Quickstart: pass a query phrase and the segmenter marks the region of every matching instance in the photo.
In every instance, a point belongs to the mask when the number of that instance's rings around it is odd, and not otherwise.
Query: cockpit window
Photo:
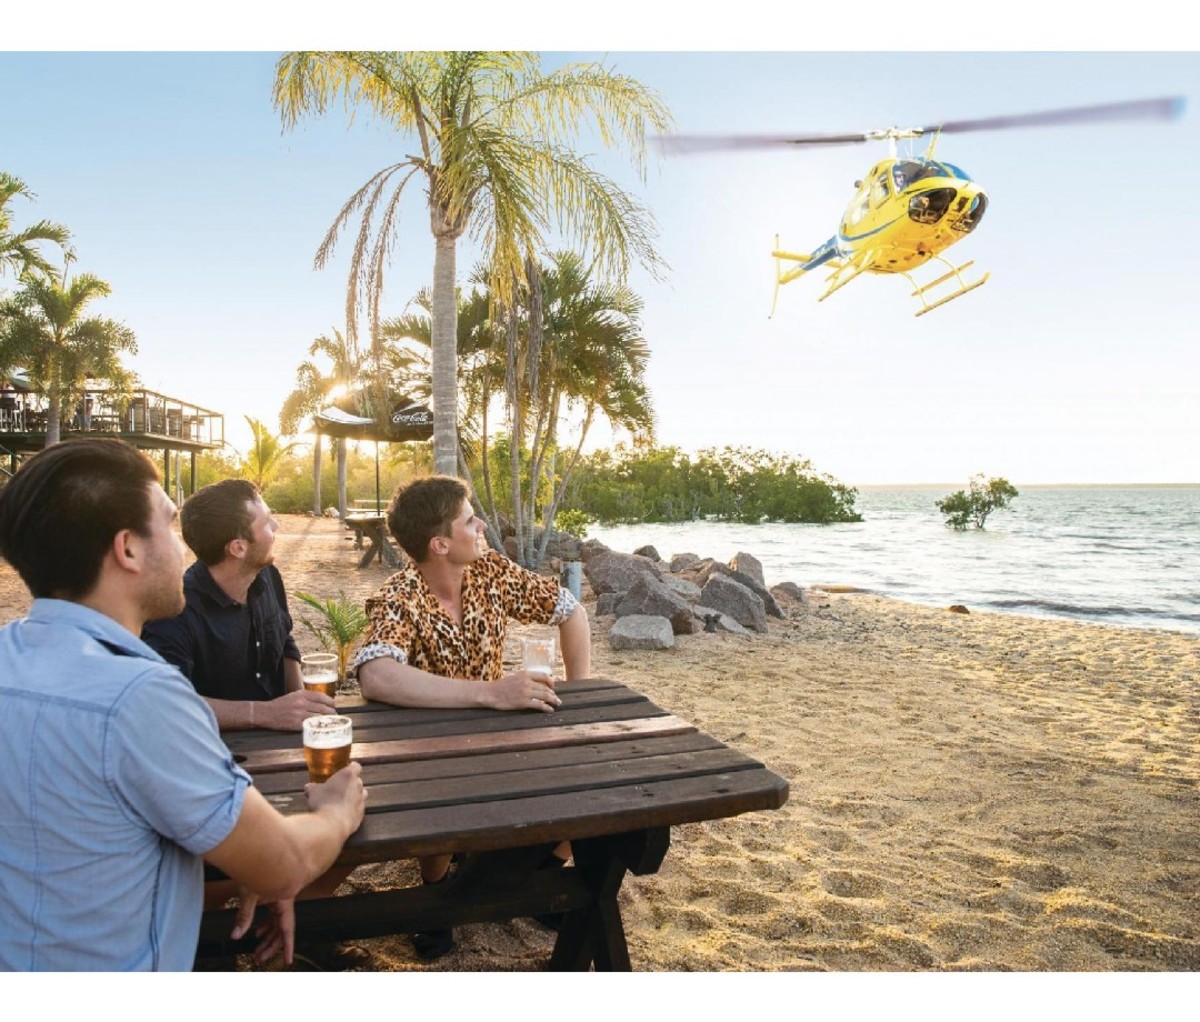
[[[914,161],[902,160],[893,165],[892,172],[897,193],[917,181],[933,177],[944,177],[951,176],[965,178],[964,174],[952,165],[938,163],[930,161]]]

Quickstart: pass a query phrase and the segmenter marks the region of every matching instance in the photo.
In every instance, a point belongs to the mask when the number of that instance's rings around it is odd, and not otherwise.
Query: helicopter
[[[779,287],[822,267],[828,270],[821,302],[863,273],[900,274],[908,280],[921,307],[914,314],[919,317],[987,283],[990,273],[969,282],[962,275],[975,264],[973,259],[957,265],[941,253],[976,230],[989,206],[988,194],[968,173],[955,164],[934,157],[942,134],[1099,122],[1176,119],[1184,110],[1183,97],[1165,97],[968,120],[946,121],[934,126],[892,127],[856,133],[797,136],[765,135],[665,135],[657,140],[667,155],[710,151],[817,147],[886,141],[889,153],[855,183],[855,193],[840,220],[837,233],[807,254],[780,249],[778,235],[772,253],[777,265],[772,316],[777,304]],[[932,136],[922,156],[898,156],[897,141]],[[911,271],[933,260],[941,263],[946,271],[922,286]]]

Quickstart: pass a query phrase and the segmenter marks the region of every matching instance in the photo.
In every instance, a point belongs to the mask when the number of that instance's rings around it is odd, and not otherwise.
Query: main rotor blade
[[[1181,116],[1186,104],[1185,98],[1177,96],[1138,100],[986,118],[946,121],[939,128],[936,124],[905,129],[891,128],[859,133],[794,136],[774,134],[746,135],[722,135],[680,134],[656,136],[654,140],[664,155],[684,155],[693,153],[815,147],[826,145],[847,145],[892,138],[914,137],[940,130],[943,134],[1030,127],[1145,120],[1170,120]]]
[[[1138,100],[979,119],[972,119],[944,122],[940,128],[942,134],[1029,127],[1144,120],[1171,120],[1181,115],[1186,104],[1185,97],[1163,97],[1152,99]],[[927,131],[938,130],[933,125]]]
[[[868,141],[872,136],[865,133],[808,136],[758,135],[672,135],[656,136],[655,141],[664,155],[683,155],[692,153],[796,147],[854,144]]]

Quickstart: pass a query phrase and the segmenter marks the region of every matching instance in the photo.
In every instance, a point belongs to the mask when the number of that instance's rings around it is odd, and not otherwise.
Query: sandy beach
[[[831,594],[785,606],[786,621],[771,620],[769,635],[747,638],[715,633],[680,637],[672,653],[612,651],[606,637],[612,618],[593,618],[593,673],[630,683],[660,705],[766,764],[791,782],[790,800],[778,811],[677,828],[660,873],[627,879],[620,898],[634,969],[650,971],[1186,971],[1200,967],[1200,637],[983,613],[955,614],[864,594]],[[336,967],[372,970],[540,970],[548,957],[554,936],[530,920],[462,928],[457,951],[431,966],[418,960],[404,937],[345,945]],[[334,520],[281,515],[275,556],[289,589],[364,599],[390,572],[376,563],[360,571],[348,533]],[[12,569],[0,562],[0,622],[24,614],[30,599]],[[415,869],[404,865],[356,869],[347,888],[417,882]],[[520,629],[509,631],[513,662]],[[299,628],[301,648],[315,647]]]

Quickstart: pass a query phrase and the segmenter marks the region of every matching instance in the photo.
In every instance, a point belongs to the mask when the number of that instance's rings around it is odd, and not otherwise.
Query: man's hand
[[[353,833],[361,823],[364,812],[367,793],[361,779],[361,764],[352,761],[348,766],[338,771],[326,782],[319,784],[310,782],[305,785],[305,793],[310,809],[315,812],[331,812],[344,814],[347,837]]]
[[[308,717],[336,712],[334,699],[322,693],[300,689],[269,701],[255,704],[255,726],[278,730],[300,731],[304,721]]]
[[[562,703],[554,690],[554,678],[544,673],[521,670],[486,686],[487,704],[496,710],[537,710],[543,712],[551,712]]]
[[[269,914],[254,930],[254,935],[260,938],[253,957],[263,965],[282,950],[286,964],[293,964],[295,928],[294,903],[292,899],[283,899],[268,904]],[[242,886],[239,890],[239,902],[231,935],[231,939],[240,939],[249,928],[253,920],[258,900],[257,895]]]

